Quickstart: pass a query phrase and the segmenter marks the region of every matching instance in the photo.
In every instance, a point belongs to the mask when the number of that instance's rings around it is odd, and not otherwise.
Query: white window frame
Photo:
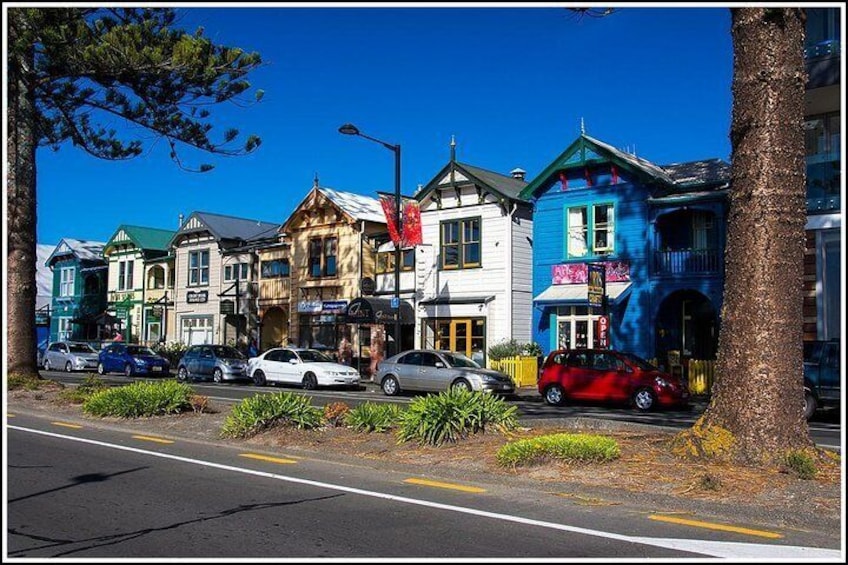
[[[558,308],[556,320],[556,343],[558,348],[561,346],[560,323],[568,324],[570,329],[569,341],[566,345],[568,349],[576,349],[577,335],[576,328],[578,322],[587,322],[587,348],[600,348],[599,336],[595,335],[597,322],[601,315],[590,313],[587,307],[573,306],[567,306]],[[588,310],[585,314],[577,309]]]
[[[224,270],[224,282],[232,282],[237,279],[241,281],[249,280],[249,263],[245,262],[235,263],[229,265],[225,265]]]
[[[58,317],[57,336],[57,341],[65,341],[70,340],[71,335],[72,331],[71,326],[71,317]]]
[[[588,206],[581,206],[569,207],[566,212],[567,230],[567,253],[568,257],[585,257],[588,252],[588,227],[589,223]],[[579,214],[580,223],[576,222]]]
[[[73,296],[74,294],[75,273],[76,269],[75,267],[64,267],[60,269],[60,289],[59,296],[62,297]]]
[[[185,316],[180,319],[180,334],[181,340],[184,344],[191,345],[209,344],[214,343],[214,321],[213,316]],[[192,334],[205,333],[202,341],[192,341]]]
[[[611,253],[614,249],[615,226],[614,215],[614,203],[602,203],[600,204],[593,204],[592,209],[592,249],[595,254],[606,254]],[[598,208],[607,208],[607,222],[598,222]],[[601,233],[606,233],[606,245],[599,245],[597,236]]]
[[[191,287],[200,286],[205,286],[209,284],[209,263],[210,253],[208,249],[200,250],[189,251],[188,256],[188,273],[187,286]],[[192,266],[192,259],[196,257],[196,266]],[[194,283],[192,280],[194,274],[195,276]],[[205,263],[203,260],[205,257]]]

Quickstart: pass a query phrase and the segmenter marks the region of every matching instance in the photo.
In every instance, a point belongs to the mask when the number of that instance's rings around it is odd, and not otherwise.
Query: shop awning
[[[490,295],[486,296],[438,296],[433,298],[419,301],[419,304],[426,305],[466,304],[486,304],[495,299],[495,295]]]
[[[360,297],[351,301],[345,311],[347,323],[362,324],[368,324],[395,323],[398,310],[392,309],[390,298]],[[405,324],[414,324],[414,311],[407,301],[400,300],[400,323]]]
[[[569,304],[586,304],[588,301],[588,284],[566,284],[564,285],[552,285],[533,299],[535,304],[542,305]],[[606,284],[606,293],[610,301],[614,302],[625,297],[630,292],[631,282],[612,282]]]

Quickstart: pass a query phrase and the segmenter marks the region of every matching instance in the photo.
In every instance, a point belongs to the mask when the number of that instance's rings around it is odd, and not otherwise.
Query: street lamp
[[[400,352],[400,290],[401,238],[402,233],[401,222],[401,191],[400,184],[401,146],[390,144],[362,133],[355,125],[349,123],[341,126],[339,132],[346,135],[359,136],[377,143],[394,152],[395,158],[395,221],[399,240],[394,246],[395,261],[394,268],[394,301],[397,305],[394,326],[395,354]]]

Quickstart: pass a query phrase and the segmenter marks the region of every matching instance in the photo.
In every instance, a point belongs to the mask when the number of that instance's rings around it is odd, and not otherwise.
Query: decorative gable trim
[[[185,231],[202,229],[206,229],[206,227],[201,220],[196,217],[192,217],[187,221],[181,229],[181,231]]]

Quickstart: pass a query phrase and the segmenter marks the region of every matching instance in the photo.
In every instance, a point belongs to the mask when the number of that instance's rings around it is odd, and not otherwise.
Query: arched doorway
[[[283,309],[278,307],[272,307],[266,311],[262,319],[262,327],[260,348],[264,351],[270,348],[285,345],[286,338],[288,337],[288,322],[287,317]]]
[[[670,293],[661,303],[657,314],[655,338],[657,360],[662,363],[666,358],[669,350],[679,351],[682,359],[714,360],[716,355],[718,340],[718,320],[716,311],[709,298],[695,290],[681,290]]]

